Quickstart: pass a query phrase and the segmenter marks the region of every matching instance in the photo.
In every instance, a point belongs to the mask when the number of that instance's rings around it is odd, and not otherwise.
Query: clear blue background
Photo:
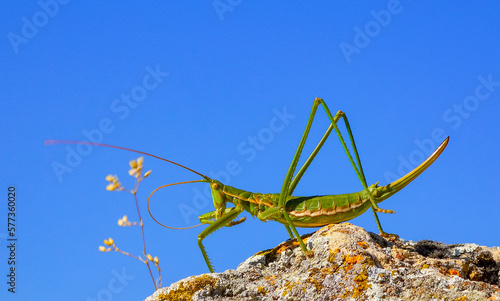
[[[368,3],[317,1],[313,3],[276,1],[220,1],[217,9],[212,1],[189,4],[181,1],[142,4],[88,3],[73,0],[65,4],[46,0],[29,2],[5,1],[0,9],[2,110],[0,121],[2,161],[0,211],[0,299],[13,300],[142,300],[155,291],[145,265],[116,253],[99,253],[103,238],[112,237],[120,248],[137,255],[141,253],[140,228],[119,228],[115,222],[124,214],[136,221],[134,199],[126,193],[105,191],[107,173],[117,174],[125,186],[131,187],[133,179],[128,176],[128,161],[137,157],[135,153],[96,147],[59,180],[53,169],[54,162],[66,164],[67,146],[43,146],[44,139],[86,140],[83,131],[95,130],[103,120],[111,120],[113,130],[103,134],[103,142],[138,149],[177,161],[205,174],[224,172],[228,163],[237,165],[237,173],[226,181],[233,186],[255,192],[278,192],[306,123],[314,97],[323,97],[332,111],[343,110],[349,117],[368,181],[386,184],[407,165],[414,166],[438,144],[432,133],[451,137],[447,150],[424,174],[395,196],[380,205],[397,213],[380,217],[385,230],[410,240],[430,239],[450,243],[472,243],[498,247],[500,202],[498,191],[500,160],[499,151],[500,69],[499,18],[500,4],[495,1],[434,3],[419,1],[372,1]],[[145,158],[145,169],[154,169],[139,191],[149,253],[161,259],[163,285],[208,271],[196,243],[201,228],[183,231],[166,230],[154,223],[146,212],[145,199],[154,188],[166,183],[199,179],[193,174],[152,158]],[[204,241],[217,272],[236,268],[239,263],[260,250],[271,248],[288,238],[283,225],[250,219],[237,227],[221,229]],[[296,195],[337,194],[362,190],[335,135],[331,137],[297,188]],[[156,194],[151,207],[160,220],[171,226],[187,226],[197,223],[196,215],[183,216],[180,207],[199,214],[213,210],[211,202],[193,202],[195,189],[204,190],[203,184],[179,186]],[[6,292],[7,252],[5,245],[8,184],[17,186],[17,294]],[[113,112],[114,101],[141,88],[148,67],[169,73],[121,120],[123,112]],[[305,153],[311,150],[329,123],[320,109]],[[368,212],[351,223],[378,232],[372,214]],[[285,125],[274,111],[292,114]],[[125,273],[129,278],[119,280],[115,273]],[[494,83],[486,88],[480,78]],[[36,23],[30,32],[26,22]],[[249,142],[256,138],[259,150]],[[306,234],[315,229],[301,229]]]

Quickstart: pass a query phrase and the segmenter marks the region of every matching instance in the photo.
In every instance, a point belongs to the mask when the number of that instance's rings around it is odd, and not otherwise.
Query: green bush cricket
[[[372,209],[380,233],[385,234],[380,223],[377,213],[394,213],[394,211],[379,208],[377,204],[385,200],[403,188],[416,178],[434,162],[444,150],[449,140],[448,136],[429,157],[411,172],[399,179],[385,186],[379,186],[378,182],[368,186],[365,177],[353,136],[347,117],[341,110],[333,116],[325,103],[321,98],[316,98],[313,103],[312,109],[303,135],[285,177],[280,193],[254,193],[228,186],[220,182],[178,163],[147,153],[126,148],[99,143],[58,140],[48,140],[45,144],[77,143],[111,147],[131,151],[160,159],[188,170],[204,178],[199,180],[167,184],[159,187],[152,192],[148,199],[148,210],[151,216],[158,224],[171,229],[188,229],[170,227],[164,225],[154,218],[149,208],[149,202],[153,194],[160,189],[170,186],[183,184],[204,182],[210,184],[215,210],[199,216],[200,223],[209,225],[198,236],[198,244],[210,272],[214,271],[202,241],[213,232],[223,227],[230,227],[244,222],[246,218],[236,219],[244,210],[262,221],[272,220],[283,223],[291,239],[297,239],[303,251],[310,254],[295,227],[318,227],[350,220],[364,213],[368,208]],[[353,168],[363,187],[360,192],[344,194],[302,197],[292,196],[297,185],[333,130],[336,132]],[[296,168],[309,133],[317,110],[321,104],[330,120],[330,125],[316,147],[296,173]],[[348,133],[355,161],[337,125],[342,118]],[[227,207],[227,203],[233,203],[233,207]]]

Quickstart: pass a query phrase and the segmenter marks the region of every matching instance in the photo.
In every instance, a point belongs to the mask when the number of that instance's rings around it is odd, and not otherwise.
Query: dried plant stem
[[[117,248],[112,238],[105,239],[104,244],[110,248],[99,246],[99,250],[103,252],[114,251],[119,252],[130,257],[137,259],[146,264],[156,291],[161,287],[161,270],[158,257],[153,257],[147,253],[146,249],[145,234],[143,221],[138,203],[137,192],[140,182],[150,175],[151,170],[148,171],[142,176],[142,168],[143,158],[141,157],[136,160],[132,160],[129,164],[131,168],[128,173],[135,178],[134,189],[130,190],[126,189],[121,183],[116,175],[109,175],[105,178],[109,183],[106,187],[107,190],[112,191],[124,191],[133,194],[137,212],[138,214],[139,222],[130,222],[125,214],[122,218],[118,220],[118,225],[125,227],[135,225],[140,225],[141,229],[144,259],[140,256],[134,256]],[[158,271],[158,282],[155,280],[151,269],[150,262],[154,264]]]
[[[117,246],[113,244],[113,247],[114,251],[121,253],[125,255],[141,261],[144,263],[146,263],[146,261],[139,257],[133,255],[127,252],[123,251],[116,247]]]
[[[133,193],[137,211],[142,234],[143,249],[143,253],[145,257],[145,262],[147,266],[156,291],[158,288],[150,267],[148,258],[147,257],[146,246],[145,239],[145,235],[144,231],[143,222],[140,212],[138,201],[136,194],[137,189],[135,189],[134,189]],[[137,188],[138,183],[137,182],[136,187]]]

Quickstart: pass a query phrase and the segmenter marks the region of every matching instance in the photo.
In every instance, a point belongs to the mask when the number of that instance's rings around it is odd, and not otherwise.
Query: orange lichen
[[[343,260],[345,264],[346,262],[346,266],[344,266],[344,269],[346,272],[353,268],[353,265],[359,262],[362,262],[364,258],[362,255],[351,256],[349,255],[343,255]]]
[[[292,291],[293,288],[301,284],[299,283],[301,282],[294,282],[286,281],[286,282],[282,287],[284,288],[282,294],[283,297],[287,295],[288,293]]]
[[[366,269],[364,269],[360,274],[353,279],[355,284],[354,286],[353,284],[352,290],[347,290],[342,294],[341,298],[347,298],[350,294],[356,300],[360,299],[361,301],[361,298],[366,290],[372,286],[372,285],[368,283],[368,273]]]
[[[395,257],[399,260],[403,261],[405,257],[401,254],[396,254]]]
[[[449,269],[448,272],[449,275],[456,276],[460,276],[460,272],[456,270],[452,269]]]
[[[368,243],[367,243],[363,241],[359,241],[356,243],[364,249],[367,249],[369,247]]]
[[[383,233],[381,234],[380,235],[380,236],[391,242],[396,242],[399,238],[400,237],[396,234],[387,233]]]
[[[363,272],[354,278],[354,282],[358,285],[353,289],[353,296],[354,298],[358,298],[362,296],[363,292],[367,289],[371,287],[371,284],[368,283],[368,272],[364,269]]]
[[[284,243],[286,244],[282,244],[276,251],[276,254],[279,254],[287,250],[288,249],[289,249],[290,244]]]
[[[367,267],[373,265],[374,261],[369,257],[362,254],[356,255],[342,255],[342,266],[344,271],[347,272],[354,268],[354,265],[358,265],[358,271],[356,271],[357,276],[353,277],[354,284],[352,285],[352,289],[347,288],[347,290],[343,293],[341,297],[344,298],[351,296],[356,299],[360,299],[363,295],[366,290],[372,286],[369,283]]]
[[[336,255],[340,252],[340,249],[338,248],[334,250],[330,249],[329,251],[329,255],[330,254],[327,260],[327,261],[331,263],[335,263],[335,259]]]
[[[191,278],[188,281],[184,281],[180,283],[177,289],[171,291],[167,294],[158,294],[158,301],[187,301],[192,300],[193,294],[207,286],[213,287],[217,283],[217,279],[214,278],[207,275],[202,275],[200,276]]]
[[[275,285],[277,276],[275,275],[271,276],[267,276],[263,278],[267,281],[268,281],[270,286],[271,286]]]
[[[263,295],[264,296],[269,292],[264,288],[266,287],[258,287],[257,290],[257,292]]]
[[[300,245],[300,243],[296,240],[295,239],[291,241],[286,241],[286,242],[281,244],[272,250],[275,250],[276,254],[279,254],[287,250],[288,249],[290,249]],[[309,238],[312,234],[308,234],[304,236],[301,236],[303,242],[306,243]],[[263,252],[260,252],[256,254],[260,254]]]
[[[313,277],[310,277],[305,281],[312,284],[315,286],[317,293],[320,293],[323,288],[322,281],[321,282],[317,279]]]

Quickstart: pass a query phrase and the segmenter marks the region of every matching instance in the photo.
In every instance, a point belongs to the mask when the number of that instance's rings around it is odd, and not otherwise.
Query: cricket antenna
[[[192,169],[180,164],[170,160],[162,158],[158,156],[148,153],[128,148],[100,143],[84,141],[68,140],[45,140],[44,145],[68,144],[78,144],[98,146],[114,148],[133,152],[149,156],[157,159],[162,160],[180,167],[192,172],[202,177],[207,180],[210,178]]]
[[[190,181],[180,182],[163,185],[155,189],[149,196],[147,202],[147,206],[148,212],[151,217],[155,222],[164,227],[169,229],[180,230],[184,230],[193,228],[204,225],[203,223],[192,226],[186,227],[174,227],[165,225],[157,220],[153,215],[151,212],[150,207],[150,200],[154,193],[163,188],[171,186],[193,183],[206,182],[206,180],[193,180],[195,181]]]

